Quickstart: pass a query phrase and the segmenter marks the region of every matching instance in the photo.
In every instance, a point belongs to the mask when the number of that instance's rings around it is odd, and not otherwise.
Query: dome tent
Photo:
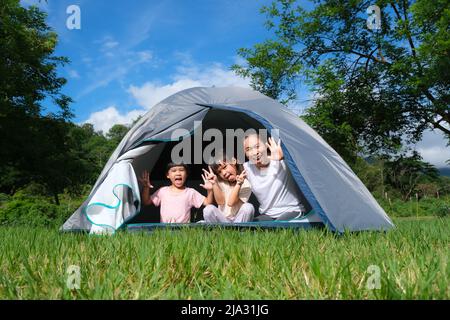
[[[305,219],[295,219],[285,223],[276,222],[244,223],[249,226],[270,224],[274,226],[308,226],[316,223],[323,224],[332,231],[387,230],[393,227],[393,223],[360,180],[340,156],[310,127],[306,123],[280,103],[256,91],[237,87],[213,88],[197,87],[178,92],[162,101],[149,110],[129,131],[115,150],[102,171],[87,199],[62,226],[63,231],[85,230],[93,232],[114,231],[124,226],[133,227],[132,223],[141,212],[139,188],[137,178],[145,168],[152,172],[152,183],[156,188],[153,172],[159,173],[163,181],[162,165],[173,143],[171,139],[173,131],[177,129],[185,129],[192,132],[195,123],[201,123],[204,128],[216,128],[223,130],[230,128],[265,128],[270,132],[278,128],[286,163],[310,212]],[[192,174],[188,179],[201,176]]]

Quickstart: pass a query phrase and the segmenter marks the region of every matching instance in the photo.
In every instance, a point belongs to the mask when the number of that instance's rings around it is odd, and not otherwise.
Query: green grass
[[[429,197],[423,198],[418,201],[414,198],[408,201],[403,201],[397,198],[391,199],[390,201],[387,199],[378,197],[377,199],[378,203],[382,206],[386,213],[391,217],[405,217],[410,216],[410,217],[433,216],[450,216],[450,195],[445,195],[447,196],[443,196],[439,199],[433,197]]]
[[[85,234],[62,234],[53,229],[18,227],[0,227],[0,299],[449,299],[449,217],[417,220],[395,219],[396,229],[387,233],[370,232],[350,233],[338,236],[323,230],[301,231],[286,230],[270,231],[254,231],[189,229],[177,231],[161,230],[150,233],[118,233],[112,237],[89,236]],[[66,269],[71,265],[79,265],[81,272],[81,288],[77,290],[68,290]],[[371,274],[367,269],[372,265],[379,266],[381,289],[369,289],[365,286]]]

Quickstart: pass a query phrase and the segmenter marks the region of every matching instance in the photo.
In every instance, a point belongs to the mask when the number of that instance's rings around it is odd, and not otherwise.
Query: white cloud
[[[147,51],[130,51],[124,52],[118,51],[118,54],[113,54],[110,52],[103,53],[107,57],[112,58],[114,57],[113,61],[93,68],[91,73],[89,74],[89,78],[94,79],[88,86],[83,89],[76,99],[79,99],[85,95],[94,91],[95,89],[106,86],[110,83],[115,80],[121,79],[127,75],[131,70],[145,63],[149,63],[152,59],[153,55],[151,51],[145,50]]]
[[[80,78],[79,74],[76,70],[72,69],[69,69],[68,72],[68,76],[73,79],[77,79]]]
[[[105,36],[101,39],[93,41],[94,44],[99,46],[98,48],[101,52],[105,52],[118,46],[119,44],[119,42],[115,40],[112,36],[106,35],[108,36]]]
[[[93,124],[96,130],[102,130],[106,133],[114,124],[119,123],[124,124],[129,123],[159,102],[169,96],[179,91],[190,88],[200,86],[236,86],[249,87],[249,82],[237,76],[230,70],[218,63],[214,63],[206,66],[195,65],[191,62],[184,64],[176,69],[176,73],[171,77],[172,81],[168,83],[152,82],[147,82],[140,86],[130,85],[128,91],[142,109],[137,109],[127,113],[122,114],[116,106],[110,106],[102,110],[92,113],[86,122]]]
[[[116,124],[121,124],[128,125],[139,116],[143,114],[146,110],[133,110],[124,114],[120,114],[120,113],[115,106],[110,106],[102,110],[92,113],[88,119],[83,123],[92,123],[96,131],[102,130],[104,133],[108,132],[111,127]]]
[[[91,66],[92,64],[93,59],[92,58],[87,56],[83,56],[81,60],[83,63],[89,65],[87,66]]]
[[[140,86],[131,85],[128,90],[140,106],[148,109],[167,97],[179,91],[190,88],[199,86],[203,86],[207,87],[214,86],[220,87],[225,86],[234,86],[249,87],[249,81],[239,77],[222,65],[217,62],[207,66],[194,65],[190,61],[187,65],[183,65],[177,68],[176,74],[172,76],[172,82],[167,84],[163,84],[156,82],[147,82]]]
[[[234,64],[244,67],[247,67],[248,65],[248,61],[246,59],[239,55],[235,55],[233,56]]]
[[[430,163],[434,165],[438,168],[444,167],[448,167],[448,164],[444,163],[450,158],[450,146],[445,145],[447,141],[442,133],[437,130],[433,131],[428,130],[424,132],[422,140],[416,144],[416,148],[423,158],[423,160]]]
[[[111,40],[104,42],[103,44],[103,48],[104,50],[108,50],[113,48],[119,45],[119,42]]]
[[[86,85],[75,98],[77,100],[99,88],[104,87],[115,81],[122,81],[126,75],[135,70],[139,67],[146,64],[151,63],[155,64],[153,60],[153,53],[148,50],[136,50],[132,47],[140,43],[132,42],[135,40],[132,36],[124,41],[119,43],[114,37],[107,35],[101,38],[92,42],[96,47],[97,53],[96,57],[83,56],[82,61],[90,68],[86,75]]]
[[[189,79],[183,79],[164,85],[158,84],[154,82],[147,82],[143,85],[139,87],[131,85],[128,91],[134,98],[137,102],[139,106],[149,109],[157,103],[169,96],[179,91],[192,87],[201,86],[201,83],[195,80]]]
[[[174,76],[175,81],[180,81],[188,79],[197,81],[204,86],[236,86],[249,87],[249,81],[238,76],[232,71],[225,67],[221,64],[217,63],[214,63],[209,66],[205,67],[199,67],[195,65],[182,66],[178,68],[178,74]]]

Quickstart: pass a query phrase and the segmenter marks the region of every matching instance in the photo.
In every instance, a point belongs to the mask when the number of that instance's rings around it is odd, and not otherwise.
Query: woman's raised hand
[[[281,145],[281,141],[279,138],[278,143],[271,137],[270,136],[268,140],[269,142],[265,144],[269,148],[270,152],[270,156],[267,157],[271,160],[273,160],[278,161],[284,159],[283,151],[282,150]]]

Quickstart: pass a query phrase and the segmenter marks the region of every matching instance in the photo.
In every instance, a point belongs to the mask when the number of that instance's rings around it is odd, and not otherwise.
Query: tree
[[[84,124],[80,126],[73,124],[70,131],[70,135],[73,149],[80,159],[82,159],[87,163],[85,172],[87,175],[85,183],[89,184],[93,184],[97,178],[98,175],[107,161],[111,153],[107,139],[100,133],[95,131],[92,124]]]
[[[36,7],[22,8],[18,0],[4,0],[0,10],[0,75],[0,88],[2,112],[16,112],[20,109],[25,115],[34,116],[39,116],[43,109],[41,102],[44,98],[51,98],[56,105],[60,108],[59,112],[50,116],[62,119],[68,119],[73,116],[69,107],[71,99],[59,91],[66,82],[66,79],[57,76],[56,68],[69,62],[67,58],[53,55],[57,41],[57,36],[45,23],[46,14]]]
[[[51,117],[43,117],[38,119],[34,127],[36,135],[30,139],[31,147],[35,156],[28,160],[28,169],[22,169],[24,173],[28,173],[31,181],[36,182],[42,185],[47,193],[53,196],[56,204],[59,205],[59,194],[63,193],[66,188],[73,190],[77,188],[82,184],[87,183],[89,178],[90,168],[89,164],[83,156],[74,148],[75,144],[69,133],[72,124],[62,120],[56,120]]]
[[[88,165],[86,172],[88,176],[85,183],[94,184],[98,176],[111,155],[122,139],[129,130],[126,126],[119,124],[114,125],[106,134],[106,138],[101,132],[95,130],[92,124],[86,123],[80,126],[73,125],[70,133],[73,147],[79,158],[84,160]]]
[[[450,13],[447,0],[428,1],[420,0],[413,2],[407,0],[393,1],[336,1],[332,0],[314,1],[314,8],[308,11],[293,0],[280,0],[262,8],[262,12],[267,16],[266,26],[273,31],[273,38],[249,48],[243,48],[238,51],[239,55],[246,59],[246,64],[232,67],[239,75],[250,78],[252,87],[276,99],[286,102],[296,98],[296,87],[300,81],[308,83],[316,94],[317,99],[306,114],[306,120],[334,146],[340,140],[332,139],[335,131],[344,136],[344,147],[350,159],[359,151],[357,147],[364,145],[368,151],[387,150],[397,152],[405,136],[410,142],[418,141],[426,128],[442,131],[450,140],[449,75],[450,63],[450,36],[449,27]],[[371,30],[367,28],[367,8],[374,3],[381,8],[381,30]],[[325,118],[325,125],[320,125]]]
[[[67,144],[71,146],[71,152],[78,160],[83,162],[84,169],[79,173],[80,183],[87,184],[94,184],[99,175],[109,158],[120,142],[129,130],[127,126],[119,124],[112,126],[105,136],[101,131],[96,131],[91,123],[86,123],[81,125],[71,124],[70,133],[70,142]]]
[[[58,37],[45,23],[46,14],[35,7],[23,8],[18,0],[3,0],[0,10],[0,158],[0,175],[7,177],[0,182],[1,191],[10,192],[31,181],[36,180],[46,184],[53,193],[60,191],[63,186],[70,182],[69,176],[73,176],[68,171],[72,165],[77,165],[69,151],[68,140],[68,122],[73,116],[69,106],[71,99],[60,91],[67,80],[57,75],[57,67],[68,62],[68,58],[53,56]],[[44,114],[42,102],[46,98],[52,100],[58,108],[57,112]]]
[[[437,169],[429,163],[423,162],[421,157],[417,152],[413,152],[413,154],[409,156],[405,155],[401,155],[384,163],[385,182],[401,192],[403,200],[407,200],[421,183],[435,182],[439,179],[439,174]]]
[[[114,124],[109,130],[106,135],[107,138],[114,148],[119,144],[124,137],[128,131],[130,129],[126,126],[121,124]]]

